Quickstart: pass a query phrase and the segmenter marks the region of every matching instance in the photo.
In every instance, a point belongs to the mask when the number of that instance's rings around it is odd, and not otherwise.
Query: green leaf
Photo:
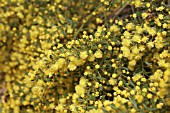
[[[103,86],[100,86],[99,89],[99,91],[102,91],[103,90]]]
[[[134,88],[135,86],[131,80],[130,81],[130,86],[131,84]]]
[[[92,95],[90,95],[89,100],[96,100],[96,97]]]
[[[94,109],[96,107],[92,106],[88,106],[88,109]]]
[[[115,106],[114,104],[109,105],[112,106],[110,107],[116,110],[118,110]]]
[[[85,100],[83,99],[78,98],[77,100],[80,102],[85,102]]]
[[[129,89],[131,89],[128,85],[124,79],[122,80],[124,85]]]
[[[135,109],[138,109],[138,107],[133,95],[132,94],[129,98],[131,101]]]

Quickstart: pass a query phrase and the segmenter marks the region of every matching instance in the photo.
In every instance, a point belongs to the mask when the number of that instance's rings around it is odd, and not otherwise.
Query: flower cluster
[[[143,0],[121,0],[120,2],[112,0],[100,0],[100,2],[93,0],[81,0],[77,1],[61,0],[0,0],[0,56],[0,82],[4,82],[0,87],[0,112],[4,113],[9,112],[19,113],[22,112],[31,113],[35,112],[78,113],[111,113],[128,112],[126,113],[168,112],[168,107],[170,107],[170,99],[168,90],[170,86],[170,16],[169,18],[170,11],[167,2],[162,2]],[[124,16],[126,8],[130,13]]]

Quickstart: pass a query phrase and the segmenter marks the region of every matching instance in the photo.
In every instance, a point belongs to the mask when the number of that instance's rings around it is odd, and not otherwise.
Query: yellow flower
[[[135,60],[131,60],[130,62],[129,60],[129,66],[135,66],[136,65],[136,61]]]
[[[111,106],[107,106],[104,108],[108,111],[111,111],[112,107],[111,109]]]
[[[162,108],[164,104],[162,103],[158,103],[156,106],[157,109],[162,109]]]
[[[134,35],[132,38],[133,41],[136,42],[140,43],[141,41],[141,36],[137,35]]]
[[[84,52],[80,52],[80,58],[85,59],[88,57],[87,52],[88,51],[82,51]]]
[[[112,75],[113,78],[116,78],[117,76],[116,72],[115,74],[114,72]]]
[[[156,30],[154,28],[150,28],[149,30],[148,28],[148,32],[151,36],[155,36],[156,34]]]
[[[135,83],[137,81],[142,77],[141,74],[136,74],[136,75],[132,77],[132,79]]]
[[[70,71],[74,71],[77,67],[73,62],[70,62],[68,66],[68,68]]]
[[[72,99],[75,100],[79,97],[77,93],[75,93],[72,95]]]
[[[100,68],[100,65],[96,64],[98,65],[95,65],[95,68],[98,69]]]
[[[58,64],[54,64],[50,67],[52,71],[57,71],[59,68]]]
[[[153,48],[154,46],[154,42],[148,42],[147,44],[148,48]]]
[[[63,44],[59,43],[58,42],[57,48],[59,48],[63,47]]]
[[[79,85],[85,87],[87,82],[87,81],[88,80],[83,77],[81,77],[80,80]]]
[[[111,51],[112,50],[112,46],[108,46],[108,50]]]
[[[132,95],[136,94],[135,93],[135,90],[131,90],[130,93]]]
[[[144,12],[143,14],[142,12],[142,18],[145,19],[147,19],[145,18],[149,15],[148,14]]]
[[[160,55],[160,58],[164,58],[169,56],[170,54],[169,55],[168,50],[164,50]]]
[[[142,95],[136,95],[135,98],[136,99],[138,103],[142,103],[142,102],[144,98]]]
[[[111,42],[111,45],[114,46],[115,46],[115,42]]]
[[[131,113],[136,113],[136,112],[135,108],[133,108],[129,111],[131,111]]]
[[[46,83],[42,80],[38,80],[37,84],[38,86],[42,86]]]
[[[146,78],[141,78],[142,83],[143,82],[146,82]]]
[[[44,88],[40,86],[34,86],[35,87],[32,87],[31,91],[33,91],[31,92],[37,96],[42,96],[44,91]]]
[[[162,20],[164,15],[160,14],[159,13],[158,17],[161,21]]]
[[[131,34],[127,31],[126,30],[123,34],[125,38],[130,38]]]
[[[163,75],[163,72],[162,71],[158,69],[158,71],[157,69],[153,76],[155,80],[159,80]]]
[[[64,58],[60,58],[59,60],[58,58],[57,65],[58,63],[58,68],[62,68],[66,63],[66,60]]]
[[[164,36],[168,35],[167,34],[167,31],[163,31],[162,34]]]
[[[95,84],[95,88],[98,88],[100,84],[97,82]]]
[[[135,7],[141,7],[143,3],[142,4],[141,0],[135,0]]]
[[[141,90],[146,93],[148,91],[146,90],[148,89],[144,88]]]
[[[91,69],[87,69],[84,71],[84,75],[88,75],[93,73],[93,70]]]
[[[69,107],[72,112],[76,111],[76,107],[73,103],[72,105],[69,106],[71,107]]]
[[[168,71],[168,69],[164,71],[164,75],[163,78],[165,81],[165,82],[169,80],[170,74],[170,68]]]
[[[159,19],[160,18],[155,18],[154,20],[156,24],[156,25],[161,26],[162,25]]]
[[[122,97],[121,103],[124,104],[128,102],[130,100],[123,98]]]
[[[121,19],[118,23],[118,25],[122,26],[123,25],[123,21]]]
[[[129,39],[123,39],[122,41],[122,45],[125,46],[129,47],[131,43],[131,40]]]
[[[66,102],[66,98],[60,98],[59,100],[60,104],[65,104]]]
[[[118,86],[122,86],[123,84],[123,82],[121,81],[119,81]]]
[[[152,98],[152,94],[150,93],[148,93],[147,96],[147,98],[150,98],[148,99]]]
[[[20,12],[19,13],[18,11],[17,16],[22,19],[24,18],[24,15]]]
[[[73,30],[70,25],[67,27],[67,33],[73,33]]]
[[[132,15],[134,19],[135,17],[136,19],[137,15],[135,13]]]
[[[161,6],[157,8],[156,7],[156,11],[163,11],[164,7],[163,6]]]
[[[146,5],[149,9],[150,6],[150,3],[146,3]]]
[[[144,51],[145,50],[145,46],[141,45],[140,44],[139,49],[140,51]]]
[[[166,23],[164,23],[163,26],[163,28],[168,28],[168,24]]]
[[[139,34],[143,34],[143,28],[141,26],[137,25],[136,28],[136,32]]]
[[[129,23],[125,26],[128,31],[130,31],[134,29],[134,24],[133,23]]]
[[[120,30],[117,25],[113,24],[115,25],[113,25],[110,27],[110,31],[114,32],[115,34],[119,33]]]
[[[158,62],[158,64],[160,67],[164,67],[165,65],[165,60],[164,59],[160,59]]]
[[[109,84],[111,85],[115,85],[117,81],[115,79],[111,78],[110,77]]]
[[[83,59],[79,59],[74,56],[70,56],[69,58],[72,63],[76,66],[83,65],[85,61]]]
[[[138,50],[137,46],[133,46],[132,48],[132,52],[135,54],[138,54],[139,52],[139,48]]]
[[[122,53],[123,51],[123,56],[127,58],[130,56],[130,49],[127,47],[121,47]]]
[[[104,106],[107,106],[111,104],[111,101],[107,100],[106,99],[103,103]]]
[[[96,58],[102,58],[102,51],[100,49],[96,51],[94,55]]]
[[[80,85],[76,85],[75,88],[76,93],[80,96],[84,94],[85,92],[85,91],[84,87]]]
[[[136,91],[139,91],[141,89],[139,88],[141,87],[137,86],[135,87]]]
[[[145,36],[144,36],[141,41],[145,43],[149,40],[149,38]]]

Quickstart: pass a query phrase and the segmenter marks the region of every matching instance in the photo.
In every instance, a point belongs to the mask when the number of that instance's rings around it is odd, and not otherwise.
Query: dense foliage
[[[0,0],[0,78],[1,82],[0,89],[0,112],[5,113],[33,113],[37,112],[44,113],[49,113],[53,112],[60,113],[110,113],[162,113],[167,112],[170,105],[170,96],[168,91],[170,80],[170,12],[168,4],[166,0],[128,0],[51,0]]]

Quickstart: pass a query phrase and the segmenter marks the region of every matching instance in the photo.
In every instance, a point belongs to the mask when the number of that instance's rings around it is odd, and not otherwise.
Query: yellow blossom
[[[129,23],[126,25],[126,29],[129,31],[133,30],[134,28],[134,24],[133,23]]]
[[[87,81],[88,80],[83,77],[81,77],[80,80],[79,84],[81,84],[79,85],[85,87],[87,82]]]
[[[116,84],[116,80],[112,78],[110,78],[109,83],[109,84],[114,85]]]
[[[148,14],[144,12],[143,14],[142,12],[142,18],[145,19],[147,19],[145,18],[149,15]]]
[[[100,65],[96,64],[98,65],[95,65],[95,68],[98,69],[100,68]]]
[[[108,46],[108,50],[112,51],[110,50],[112,50],[112,46]]]
[[[129,60],[129,66],[135,66],[136,65],[136,61],[135,60],[131,60],[130,62]]]
[[[161,14],[159,14],[158,17],[161,21],[163,19],[163,15]]]
[[[149,9],[150,6],[150,3],[146,3],[146,5]]]
[[[87,59],[89,60],[87,61],[91,61],[91,62],[95,60],[95,55],[91,54],[90,54]]]
[[[152,98],[152,94],[150,93],[148,93],[147,96],[147,98],[150,98],[148,99]]]
[[[141,36],[137,35],[134,35],[132,38],[133,41],[136,42],[140,43],[141,41]]]
[[[102,58],[102,51],[100,49],[96,51],[94,55],[96,58]]]
[[[154,43],[152,42],[148,42],[147,45],[149,48],[153,48],[154,47]]]
[[[68,68],[70,71],[74,71],[77,67],[73,62],[70,62],[68,66]]]
[[[125,38],[130,38],[131,34],[127,31],[126,30],[123,34]]]
[[[85,92],[85,91],[84,87],[80,85],[76,85],[75,88],[76,93],[80,96],[84,94]]]
[[[119,29],[117,25],[113,24],[115,25],[113,25],[110,27],[110,31],[112,31],[116,34],[119,33]]]
[[[85,59],[88,57],[87,52],[85,51],[81,52],[80,53],[80,58]]]
[[[131,40],[129,39],[123,39],[122,41],[122,45],[129,47],[131,43]]]
[[[137,74],[131,78],[134,80],[132,81],[136,82],[137,81],[142,77],[141,74]]]
[[[157,109],[162,109],[162,108],[164,104],[162,103],[158,103],[156,106]]]

